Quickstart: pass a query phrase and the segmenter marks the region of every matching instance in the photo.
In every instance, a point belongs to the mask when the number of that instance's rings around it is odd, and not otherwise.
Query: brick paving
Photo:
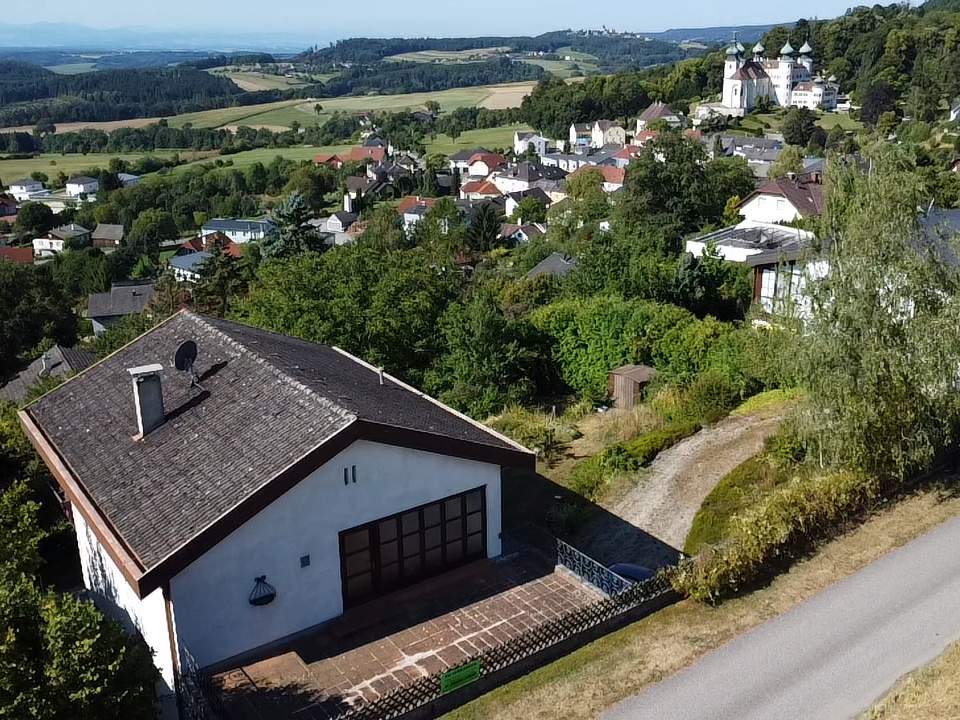
[[[601,595],[562,569],[549,568],[529,558],[497,562],[481,561],[350,611],[315,635],[298,640],[286,651],[222,674],[217,679],[225,690],[226,706],[232,720],[291,718],[299,720],[326,720],[346,704],[370,701],[426,675],[442,672],[531,628],[600,599]]]

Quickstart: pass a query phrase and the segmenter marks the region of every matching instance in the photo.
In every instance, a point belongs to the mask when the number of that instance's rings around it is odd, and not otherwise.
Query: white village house
[[[546,138],[534,132],[526,132],[516,131],[514,137],[514,144],[513,149],[515,154],[519,156],[525,154],[532,148],[535,154],[539,156],[546,154],[550,145],[550,141]]]
[[[99,189],[99,180],[86,176],[75,176],[68,179],[65,186],[65,193],[68,197],[75,198],[80,198],[95,195]]]
[[[173,705],[175,678],[189,654],[201,668],[224,667],[255,650],[295,636],[341,615],[345,610],[472,561],[501,555],[501,469],[506,466],[535,467],[531,452],[341,350],[183,311],[26,407],[19,416],[26,433],[58,481],[72,509],[85,584],[100,605],[140,633],[155,653],[167,706]],[[197,356],[191,371],[179,372],[172,363],[179,348],[181,357]]]
[[[231,241],[239,244],[262,241],[266,236],[276,231],[276,225],[269,219],[231,219],[215,218],[203,224],[200,235],[205,236],[213,233],[220,232],[229,237]]]
[[[29,178],[12,181],[9,186],[9,193],[19,202],[24,202],[30,200],[32,196],[45,192],[43,183]]]

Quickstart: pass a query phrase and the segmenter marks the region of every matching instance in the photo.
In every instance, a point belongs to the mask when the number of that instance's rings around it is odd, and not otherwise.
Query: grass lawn
[[[706,653],[763,622],[784,613],[839,580],[960,513],[960,498],[931,488],[879,511],[856,529],[824,545],[811,557],[798,563],[766,587],[713,608],[686,600],[592,643],[559,660],[491,692],[445,716],[450,720],[505,720],[522,717],[526,720],[584,720],[595,717],[604,709],[700,659]],[[950,717],[949,713],[924,716],[906,714],[892,717]]]
[[[0,177],[6,182],[29,176],[32,172],[41,171],[54,178],[60,170],[69,176],[90,169],[107,167],[111,158],[115,157],[129,161],[135,161],[149,155],[159,158],[168,158],[179,152],[183,155],[194,151],[183,150],[164,149],[146,153],[91,153],[86,155],[80,154],[43,154],[33,158],[21,160],[0,160]]]
[[[863,129],[864,124],[850,117],[849,113],[825,113],[817,120],[817,125],[828,131],[838,125],[847,131],[857,131]]]
[[[482,147],[492,150],[498,148],[510,149],[513,147],[514,133],[518,131],[530,131],[529,127],[521,124],[463,132],[455,141],[445,134],[440,134],[431,142],[427,146],[427,153],[440,153],[448,155],[463,149]]]
[[[772,132],[778,132],[782,131],[783,113],[767,113],[765,114],[752,114],[745,117],[741,123],[741,127],[752,130],[759,129]],[[863,128],[863,124],[851,118],[849,113],[820,113],[815,124],[827,131],[838,125],[848,131],[855,131]]]
[[[862,716],[862,720],[937,720],[960,717],[960,644],[955,644],[933,663],[910,674],[873,708]]]

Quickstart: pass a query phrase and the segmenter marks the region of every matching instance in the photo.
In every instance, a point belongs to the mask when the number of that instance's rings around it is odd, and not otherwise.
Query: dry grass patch
[[[960,498],[929,489],[880,510],[857,528],[821,547],[816,554],[798,563],[766,587],[713,608],[687,600],[597,641],[560,660],[500,688],[447,715],[456,720],[521,718],[551,720],[558,718],[577,720],[596,717],[602,710],[697,661],[704,654],[765,621],[783,613],[837,581],[853,573],[950,518],[960,514]]]
[[[891,691],[889,695],[868,712],[861,716],[861,720],[943,720],[960,718],[960,642],[949,648],[940,658],[929,665],[910,674]]]

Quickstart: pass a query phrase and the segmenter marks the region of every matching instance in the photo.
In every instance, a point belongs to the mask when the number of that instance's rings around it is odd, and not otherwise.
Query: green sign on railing
[[[441,693],[446,694],[463,687],[479,679],[481,672],[481,660],[476,660],[446,672],[441,675]]]

